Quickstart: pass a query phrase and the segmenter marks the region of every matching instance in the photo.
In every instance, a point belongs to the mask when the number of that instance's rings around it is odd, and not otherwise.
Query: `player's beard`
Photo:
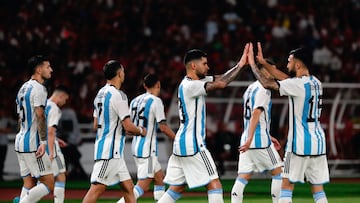
[[[201,73],[198,71],[196,71],[196,74],[199,79],[204,79],[206,77],[206,73]]]
[[[288,72],[290,76],[291,77],[295,77],[296,76],[296,72],[292,70],[289,70]]]

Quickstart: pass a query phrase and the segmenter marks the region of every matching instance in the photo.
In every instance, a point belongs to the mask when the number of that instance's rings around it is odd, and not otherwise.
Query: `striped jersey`
[[[173,154],[180,156],[190,156],[194,155],[198,152],[203,151],[206,149],[205,139],[206,135],[206,110],[205,97],[207,93],[205,87],[206,82],[213,81],[215,77],[211,76],[207,76],[207,77],[201,80],[193,80],[189,77],[185,77],[180,84],[178,88],[178,105],[179,111],[180,125],[173,143]]]
[[[99,90],[94,100],[94,111],[93,116],[98,120],[97,126],[97,130],[95,142],[94,159],[99,160],[103,159],[104,160],[115,158],[122,158],[125,144],[125,137],[126,139],[125,131],[122,126],[121,121],[129,117],[129,112],[128,101],[127,97],[124,92],[118,89],[114,86],[109,84],[107,84]]]
[[[62,113],[60,109],[54,102],[49,99],[48,98],[45,110],[47,125],[49,127],[51,126],[57,128],[59,125],[59,121],[61,117]],[[57,154],[61,153],[61,150],[57,139],[55,137],[54,152],[54,157],[57,157]],[[47,152],[49,155],[49,150],[47,146]],[[56,136],[58,136],[57,134]]]
[[[24,83],[18,92],[16,99],[17,111],[19,116],[20,124],[20,130],[17,134],[15,140],[15,151],[20,152],[36,152],[40,142],[40,138],[38,133],[38,129],[37,118],[35,112],[35,107],[41,107],[45,108],[46,104],[47,96],[47,91],[45,87],[41,84],[35,80],[31,79]]]
[[[132,140],[132,154],[136,157],[140,157],[145,158],[151,156],[158,156],[157,150],[158,144],[157,139],[157,135],[158,123],[162,121],[166,121],[164,110],[164,106],[162,100],[158,97],[149,93],[145,93],[138,96],[131,101],[130,106],[130,115],[132,120],[134,124],[138,126],[142,126],[146,128],[147,132],[146,136],[134,136]]]
[[[244,130],[241,137],[240,146],[244,145],[249,136],[249,132],[248,134],[250,123],[250,119],[254,110],[258,108],[262,108],[263,110],[259,117],[259,121],[256,126],[253,139],[251,143],[249,148],[268,148],[271,144],[270,134],[271,112],[272,103],[271,100],[271,91],[265,88],[261,85],[259,81],[256,81],[249,85],[245,92],[243,96],[244,105],[243,106],[244,111],[243,115],[244,125]]]
[[[279,81],[280,87],[279,89],[280,95],[287,95],[289,99],[289,128],[287,142],[286,151],[294,153],[298,155],[321,155],[326,154],[326,144],[325,135],[320,123],[319,120],[321,114],[322,102],[322,97],[323,91],[321,82],[315,76],[302,76],[304,77],[290,78],[285,80]]]

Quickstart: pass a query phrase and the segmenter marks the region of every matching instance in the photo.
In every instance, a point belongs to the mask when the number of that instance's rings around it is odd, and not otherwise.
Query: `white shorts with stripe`
[[[137,167],[137,178],[140,180],[148,178],[154,178],[154,174],[160,170],[162,169],[157,156],[150,156],[152,157],[142,158],[134,157],[135,162]]]
[[[46,153],[41,157],[40,158],[36,158],[35,152],[31,153],[22,153],[16,152],[20,168],[20,174],[23,178],[24,177],[30,174],[32,177],[36,178],[53,173],[50,159]]]
[[[254,172],[259,172],[270,171],[274,169],[282,166],[282,162],[280,157],[273,144],[271,144],[268,148],[256,149],[250,149],[246,151],[239,154],[238,169],[238,174],[246,174]]]
[[[205,150],[198,153],[192,156],[184,157],[177,156],[173,155],[170,156],[167,168],[166,175],[164,179],[164,182],[170,185],[181,185],[188,184],[188,188],[194,188],[207,185],[211,180],[219,178],[216,167],[212,157],[209,151]]]
[[[326,155],[316,156],[299,156],[291,152],[286,152],[284,160],[284,167],[282,177],[284,178],[288,178],[290,182],[294,183],[299,182],[304,183],[305,179],[312,184],[323,184],[329,182],[329,172],[327,160]]]
[[[124,159],[120,158],[112,158],[114,159],[104,160],[96,160],[94,164],[93,169],[91,176],[91,183],[100,183],[109,186],[117,184],[120,182],[125,181],[131,179],[131,177],[129,173],[125,162]]]
[[[55,177],[59,175],[60,173],[64,173],[66,172],[66,168],[65,161],[63,154],[58,154],[52,161],[52,167],[53,173]]]

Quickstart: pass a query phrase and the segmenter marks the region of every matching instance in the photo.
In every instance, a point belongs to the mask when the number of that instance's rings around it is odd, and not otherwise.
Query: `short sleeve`
[[[286,80],[279,81],[280,86],[279,88],[279,92],[281,96],[296,96],[302,88],[301,87],[301,86],[303,83],[300,79],[296,78],[290,78],[288,79],[284,79]]]
[[[156,98],[154,101],[154,113],[157,124],[158,123],[162,121],[166,120],[164,110],[164,106],[162,100],[160,98]]]
[[[123,92],[119,91],[121,93],[119,94],[114,94],[114,98],[112,99],[111,100],[111,104],[114,110],[118,116],[119,116],[120,120],[124,120],[127,117],[129,117],[129,111],[128,100],[126,96]]]

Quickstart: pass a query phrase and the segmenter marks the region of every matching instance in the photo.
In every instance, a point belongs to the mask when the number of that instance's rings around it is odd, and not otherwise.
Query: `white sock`
[[[54,203],[62,203],[64,202],[65,194],[65,183],[63,182],[55,182],[54,193]]]
[[[212,189],[214,190],[209,190],[208,193],[208,202],[211,203],[224,203],[223,196],[223,190],[221,189]]]
[[[165,192],[165,186],[163,185],[154,185],[154,189],[153,193],[155,202],[159,202],[158,201],[162,196]]]
[[[169,189],[162,195],[162,196],[157,203],[175,203],[176,201],[177,200],[181,198],[181,194]]]
[[[280,192],[280,194],[279,203],[292,203],[292,191],[290,190],[283,190],[283,188]]]
[[[144,193],[144,191],[140,186],[136,185],[135,186],[133,190],[135,198],[136,199],[137,199],[143,195]]]
[[[29,191],[29,189],[24,187],[23,186],[20,194],[20,199],[22,199],[26,196]]]
[[[231,192],[231,203],[242,203],[243,199],[243,193],[244,189],[246,186],[248,182],[246,179],[240,178],[238,177],[235,182]]]
[[[124,197],[121,198],[121,199],[116,202],[118,203],[125,203]]]
[[[319,191],[321,192],[315,192],[317,193],[313,194],[313,196],[315,203],[328,203],[326,195],[324,191]]]
[[[272,177],[271,189],[271,193],[272,201],[273,203],[277,203],[279,202],[280,194],[281,187],[282,181],[281,175],[280,174]]]
[[[45,196],[50,193],[50,191],[45,184],[41,183],[40,183],[34,187],[33,188],[29,190],[28,195],[26,195],[22,200],[21,198],[20,203],[30,203],[37,202]]]

